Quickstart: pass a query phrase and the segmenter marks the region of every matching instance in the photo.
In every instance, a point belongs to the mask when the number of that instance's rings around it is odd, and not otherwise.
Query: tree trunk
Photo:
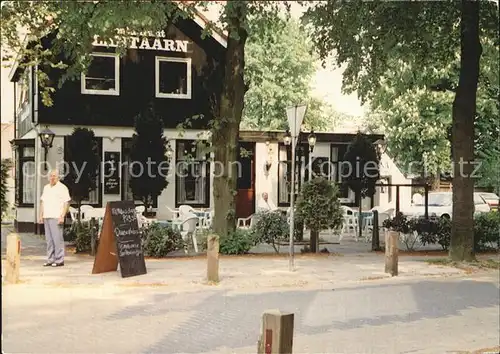
[[[433,175],[428,178],[427,182],[430,186],[430,190],[433,191],[438,191],[440,187],[440,176],[438,173],[437,175]]]
[[[319,232],[316,230],[310,230],[310,242],[309,240],[310,245],[310,249],[312,253],[318,253],[319,251]]]
[[[452,231],[450,247],[450,258],[455,261],[471,261],[475,259],[474,252],[474,240],[473,219],[474,205],[473,201],[474,181],[471,177],[474,167],[472,163],[474,158],[474,120],[476,109],[476,99],[479,74],[479,62],[482,50],[479,39],[479,2],[475,1],[462,0],[461,21],[461,62],[459,82],[453,106],[452,145],[454,166],[453,187],[453,204]]]
[[[244,27],[247,11],[247,1],[226,2],[226,13],[228,17],[228,38],[225,61],[225,68],[222,91],[219,103],[219,109],[216,115],[212,130],[212,139],[214,150],[215,175],[213,184],[214,208],[214,232],[220,236],[226,235],[235,230],[236,224],[236,184],[238,175],[237,158],[239,131],[239,126],[241,121],[244,103],[244,96],[247,89],[244,80],[244,53],[247,33]]]

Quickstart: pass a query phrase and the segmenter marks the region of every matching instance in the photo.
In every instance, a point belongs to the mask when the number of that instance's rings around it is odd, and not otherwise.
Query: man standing
[[[269,200],[267,191],[266,193],[265,191],[263,194],[262,192],[262,198],[259,202],[258,207],[258,211],[262,212],[265,211],[273,211],[277,210],[277,209],[273,202]]]
[[[64,254],[65,250],[63,234],[63,226],[65,217],[69,207],[69,201],[71,200],[68,189],[64,184],[59,181],[59,175],[57,170],[52,170],[49,175],[49,184],[45,185],[41,198],[40,207],[40,223],[44,224],[45,233],[47,245],[47,262],[43,265],[56,267],[64,265]]]

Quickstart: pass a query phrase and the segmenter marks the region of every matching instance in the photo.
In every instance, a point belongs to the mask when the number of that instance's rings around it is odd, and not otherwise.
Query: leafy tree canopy
[[[333,109],[321,100],[311,96],[311,81],[316,70],[317,57],[313,52],[312,44],[307,35],[302,31],[298,22],[292,19],[285,19],[277,18],[271,26],[267,25],[267,19],[255,18],[252,22],[256,32],[248,39],[246,50],[246,64],[245,69],[246,79],[249,84],[249,89],[245,96],[245,108],[241,126],[248,129],[267,129],[271,130],[286,129],[287,125],[286,108],[297,103],[308,103],[308,109],[304,122],[309,130],[328,130],[332,128],[332,120],[335,116]]]
[[[461,5],[460,1],[444,2],[391,2],[381,1],[367,2],[359,0],[346,2],[330,0],[319,2],[305,13],[303,20],[311,34],[314,45],[318,50],[321,58],[325,61],[333,52],[335,56],[334,62],[337,66],[346,65],[343,80],[343,88],[348,93],[357,92],[363,104],[372,98],[387,78],[387,70],[394,65],[410,65],[414,73],[425,71],[426,75],[415,75],[415,84],[427,84],[430,74],[438,81],[445,81],[450,77],[442,74],[450,73],[446,69],[451,63],[456,66],[460,47],[460,17]],[[482,35],[498,47],[498,23],[497,4],[490,2],[483,2],[480,8],[480,16]],[[454,80],[458,83],[458,76],[453,76]],[[423,82],[418,78],[426,78]]]
[[[368,116],[372,129],[386,134],[389,145],[389,150],[400,166],[404,166],[408,172],[439,177],[439,173],[451,173],[451,148],[450,137],[453,94],[458,82],[459,61],[456,59],[440,70],[432,69],[416,70],[410,65],[396,61],[391,62],[391,66],[385,73],[380,87],[374,91],[370,105],[372,110]],[[498,143],[499,135],[499,106],[498,95],[499,89],[498,68],[499,56],[498,51],[493,48],[491,41],[485,38],[483,42],[483,54],[481,62],[481,73],[479,81],[477,102],[475,156],[481,163],[477,185],[482,187],[493,188],[499,183],[494,179],[498,167],[498,157],[500,150]]]

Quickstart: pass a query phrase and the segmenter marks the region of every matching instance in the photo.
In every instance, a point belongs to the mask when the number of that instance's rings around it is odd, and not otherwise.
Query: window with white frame
[[[35,186],[36,168],[34,159],[35,157],[35,146],[19,146],[18,160],[19,173],[16,173],[18,188],[18,204],[21,206],[33,205],[35,201]]]
[[[191,58],[159,57],[157,55],[155,66],[155,90],[157,98],[166,98],[189,99],[191,98],[192,90],[192,79]]]
[[[185,204],[200,207],[209,207],[209,175],[210,165],[207,159],[207,153],[193,140],[176,140],[176,206]]]
[[[104,95],[119,95],[120,88],[119,82],[120,72],[119,68],[120,64],[119,55],[114,53],[91,53],[92,61],[88,68],[87,73],[82,73],[81,80],[81,88],[83,94]]]

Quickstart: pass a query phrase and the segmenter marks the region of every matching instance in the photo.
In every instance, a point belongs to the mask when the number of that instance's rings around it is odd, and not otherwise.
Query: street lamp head
[[[285,134],[283,140],[284,138],[284,144],[288,146],[289,145],[291,144],[291,135],[289,130],[287,130]]]
[[[314,147],[316,143],[317,138],[314,132],[315,131],[311,131],[311,132],[308,137],[308,141],[310,149],[310,150],[314,149]]]
[[[39,135],[41,142],[43,148],[51,148],[55,135],[47,126],[44,130],[39,133]]]

